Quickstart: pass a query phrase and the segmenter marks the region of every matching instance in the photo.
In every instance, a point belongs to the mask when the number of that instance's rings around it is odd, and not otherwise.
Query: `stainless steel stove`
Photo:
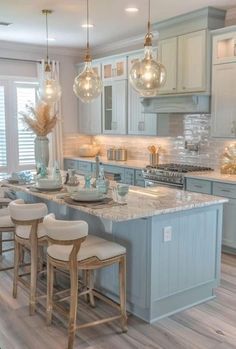
[[[170,163],[166,164],[161,164],[154,167],[152,166],[148,166],[142,171],[145,182],[145,187],[156,186],[160,186],[158,185],[164,186],[175,187],[180,189],[184,189],[184,178],[186,173],[193,172],[212,171],[212,169],[208,167],[197,166],[193,165],[181,164]]]

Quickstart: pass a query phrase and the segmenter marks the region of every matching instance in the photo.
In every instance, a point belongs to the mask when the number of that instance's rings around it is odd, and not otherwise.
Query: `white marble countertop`
[[[208,172],[194,172],[186,174],[185,177],[188,178],[198,179],[207,180],[213,181],[226,183],[231,184],[235,184],[236,186],[236,175],[221,174],[219,171],[210,171]]]
[[[140,160],[133,160],[121,161],[117,161],[107,160],[107,158],[105,157],[99,156],[99,159],[101,163],[114,166],[129,168],[137,169],[141,169],[145,168],[148,164],[148,161]],[[69,156],[65,156],[64,159],[76,160],[81,161],[85,161],[95,163],[95,157],[81,157]]]
[[[57,193],[47,192],[39,192],[31,191],[31,189],[26,186],[9,184],[5,184],[9,187],[17,191],[22,191],[40,198],[50,200],[62,205],[66,205],[73,208],[101,218],[116,222],[126,221],[134,219],[143,218],[193,209],[227,202],[228,200],[223,198],[197,193],[192,193],[170,188],[160,187],[156,187],[149,189],[130,186],[130,190],[128,196],[127,205],[111,206],[100,207],[95,209],[90,207],[78,206],[71,205],[65,202]],[[108,195],[111,196],[112,192],[110,189]]]

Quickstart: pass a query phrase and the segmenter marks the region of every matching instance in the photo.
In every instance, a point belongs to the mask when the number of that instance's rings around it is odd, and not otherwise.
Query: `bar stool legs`
[[[47,263],[47,304],[46,308],[47,316],[47,325],[50,325],[52,321],[53,300],[53,295],[54,277],[54,267],[51,263]]]
[[[123,332],[127,332],[127,324],[126,305],[126,291],[125,293],[126,287],[126,256],[122,256],[119,263],[119,286],[120,300],[121,320],[121,328]]]
[[[70,309],[69,314],[68,343],[68,349],[72,349],[74,344],[74,341],[76,330],[77,309],[78,305],[78,270],[77,263],[71,263],[70,270],[70,278],[71,288]]]
[[[14,262],[14,269],[13,286],[13,298],[17,298],[17,293],[18,275],[19,271],[20,257],[20,244],[16,241],[15,240],[15,245]]]

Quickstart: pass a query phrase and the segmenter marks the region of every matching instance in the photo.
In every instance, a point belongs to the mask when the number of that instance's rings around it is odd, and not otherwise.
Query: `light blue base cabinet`
[[[229,202],[224,204],[223,217],[223,238],[222,236],[223,251],[226,252],[236,254],[236,227],[235,223],[236,209],[236,185],[227,183],[205,180],[202,179],[186,178],[186,190],[218,196],[224,197],[229,199]]]
[[[127,250],[127,306],[129,311],[149,323],[210,299],[214,298],[214,288],[218,286],[220,275],[222,222],[222,205],[214,205],[198,209],[194,209],[171,214],[160,215],[148,218],[118,222],[107,221],[72,208],[52,202],[48,202],[50,211],[55,213],[57,218],[73,220],[79,219],[86,220],[89,225],[89,233],[94,234],[119,243],[125,246]],[[113,299],[118,300],[118,267],[106,267],[105,269],[96,273],[96,288]],[[172,240],[164,243],[164,228],[172,226]],[[36,198],[31,195],[19,194],[28,200],[35,202]]]
[[[123,167],[118,165],[116,167],[115,165],[103,164],[104,170],[109,173],[114,174],[119,174],[120,176],[120,182],[125,183],[130,185],[134,185],[144,187],[144,181],[142,173],[142,171],[137,169]],[[78,160],[68,159],[64,159],[64,168],[65,170],[72,169],[76,169],[78,173],[83,175],[87,173],[91,173],[95,174],[95,163],[93,163],[89,161]]]

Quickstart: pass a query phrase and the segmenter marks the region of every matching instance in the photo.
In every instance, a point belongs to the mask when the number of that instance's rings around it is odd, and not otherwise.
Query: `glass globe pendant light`
[[[160,87],[164,86],[166,79],[166,70],[163,64],[153,59],[153,55],[152,42],[153,35],[150,30],[151,26],[150,21],[150,0],[149,0],[148,13],[148,31],[145,37],[144,48],[145,46],[144,54],[144,58],[140,61],[136,61],[131,68],[129,75],[129,79],[132,86],[141,96],[145,97],[149,97],[156,96]]]
[[[50,14],[53,12],[50,10],[45,10],[47,9],[41,11],[45,15],[46,19],[46,45],[47,57],[45,63],[44,78],[41,82],[39,87],[38,94],[40,100],[48,104],[52,104],[57,102],[61,97],[62,91],[61,92],[61,87],[58,81],[55,79],[53,77],[52,71],[50,66],[48,50],[48,14]]]
[[[89,4],[87,0],[87,38],[86,55],[84,60],[85,64],[83,71],[76,77],[74,81],[73,90],[76,95],[82,102],[86,103],[90,103],[100,95],[102,91],[102,82],[98,74],[93,70],[92,65],[92,58],[90,53],[89,38]]]

